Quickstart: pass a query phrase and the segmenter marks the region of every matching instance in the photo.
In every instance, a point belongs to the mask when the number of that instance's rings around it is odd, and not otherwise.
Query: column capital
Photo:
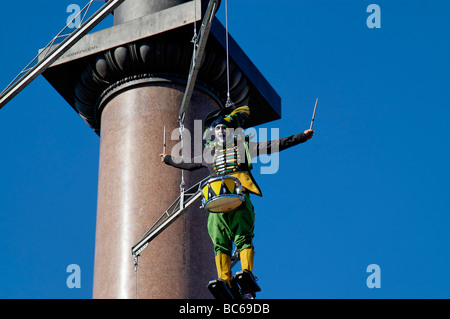
[[[50,83],[98,135],[100,131],[101,102],[109,94],[137,80],[141,82],[145,80],[154,81],[160,79],[182,83],[186,83],[193,50],[192,40],[194,16],[200,24],[202,8],[199,0],[197,4],[198,15],[194,15],[194,0],[169,8],[89,34],[67,52],[42,74]],[[230,35],[229,39],[230,69],[230,92],[232,101],[237,105],[248,104],[251,110],[251,116],[248,126],[254,126],[281,118],[281,98]],[[218,19],[214,18],[204,60],[198,77],[197,88],[209,93],[223,105],[226,99],[227,88],[226,83],[226,70],[225,29]]]

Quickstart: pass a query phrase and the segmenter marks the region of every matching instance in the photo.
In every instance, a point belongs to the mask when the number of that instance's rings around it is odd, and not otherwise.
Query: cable
[[[228,17],[228,0],[225,0],[225,10],[226,30],[226,48],[227,68],[227,100],[225,106],[226,107],[230,107],[234,106],[234,104],[231,100],[230,95],[230,75],[229,68],[230,70],[229,63],[229,36]]]
[[[181,140],[181,153],[182,161],[184,161],[184,123],[183,125],[180,121],[180,128],[179,128]],[[184,192],[185,188],[184,171],[184,169],[181,169],[181,177],[180,192]]]
[[[193,38],[191,42],[195,43],[194,44],[194,55],[195,53],[197,42],[198,35],[197,34],[197,0],[194,0],[194,33]]]

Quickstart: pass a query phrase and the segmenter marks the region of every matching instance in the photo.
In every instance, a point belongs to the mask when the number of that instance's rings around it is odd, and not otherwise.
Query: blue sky
[[[257,217],[255,234],[255,273],[263,290],[258,298],[450,298],[449,215],[450,140],[448,132],[450,113],[449,93],[450,55],[450,2],[443,0],[370,0],[303,0],[297,1],[229,0],[229,28],[232,35],[282,98],[282,119],[262,126],[280,129],[280,136],[295,134],[309,127],[315,99],[319,97],[314,138],[306,143],[280,153],[280,171],[272,175],[254,174],[265,195],[261,198],[252,197]],[[45,80],[39,77],[0,111],[0,143],[2,151],[0,159],[0,298],[92,298],[99,139]],[[88,1],[17,1],[4,2],[0,36],[1,90],[5,87],[12,79],[64,25],[68,16],[66,9],[71,2],[83,5]],[[381,9],[381,29],[371,29],[366,26],[367,5],[377,3]],[[68,289],[66,267],[77,263],[81,269],[81,289]],[[368,289],[366,267],[375,263],[381,268],[381,288]],[[217,17],[224,23],[224,2]],[[100,29],[113,23],[108,18]]]

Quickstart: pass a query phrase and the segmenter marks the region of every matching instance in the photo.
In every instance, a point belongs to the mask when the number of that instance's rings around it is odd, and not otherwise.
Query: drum
[[[203,196],[202,203],[206,210],[212,213],[227,213],[235,210],[239,208],[245,200],[241,183],[237,178],[229,176],[217,176],[209,179],[201,185]]]

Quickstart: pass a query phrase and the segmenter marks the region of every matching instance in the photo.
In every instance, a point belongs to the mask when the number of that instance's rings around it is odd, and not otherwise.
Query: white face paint
[[[229,133],[229,129],[228,131],[225,125],[220,124],[216,126],[215,127],[215,135],[219,142],[223,144],[224,143],[226,138]]]

